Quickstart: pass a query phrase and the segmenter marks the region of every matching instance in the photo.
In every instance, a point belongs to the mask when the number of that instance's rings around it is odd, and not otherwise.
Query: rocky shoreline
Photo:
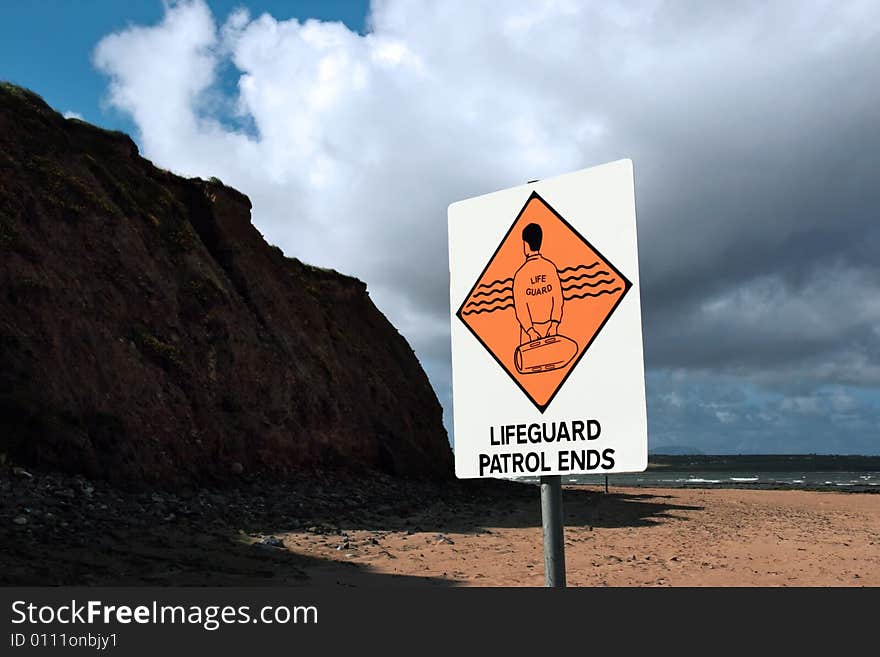
[[[346,550],[355,548],[348,532],[357,528],[360,541],[376,545],[390,532],[441,531],[443,527],[459,525],[461,519],[481,512],[490,496],[511,507],[527,499],[535,501],[535,487],[499,482],[430,482],[410,481],[376,473],[357,476],[316,472],[279,483],[243,476],[235,486],[220,488],[183,488],[172,490],[128,490],[77,475],[31,471],[15,466],[1,466],[0,475],[0,585],[239,585],[309,583],[305,571],[319,564],[286,551],[277,535],[304,531],[324,543]]]

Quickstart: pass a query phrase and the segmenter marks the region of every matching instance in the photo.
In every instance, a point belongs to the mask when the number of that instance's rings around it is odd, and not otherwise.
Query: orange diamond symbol
[[[632,286],[625,276],[536,192],[532,192],[456,314],[540,412],[544,412]]]

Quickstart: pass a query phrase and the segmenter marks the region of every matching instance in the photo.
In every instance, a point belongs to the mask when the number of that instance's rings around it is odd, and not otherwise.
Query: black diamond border
[[[505,234],[471,289],[465,297],[456,314],[458,318],[468,329],[498,364],[502,369],[520,389],[539,411],[543,414],[587,352],[608,321],[632,287],[631,281],[619,271],[615,265],[591,243],[585,238],[544,199],[536,191],[532,191],[528,198]],[[541,406],[532,396],[508,370],[472,327],[465,321],[462,313],[465,304],[472,296],[485,273],[525,211],[532,199],[537,199],[542,203],[578,238],[604,260],[617,276],[624,281],[624,290],[576,361],[546,403]]]

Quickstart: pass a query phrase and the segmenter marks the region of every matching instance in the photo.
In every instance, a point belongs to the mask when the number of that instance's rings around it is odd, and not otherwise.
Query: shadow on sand
[[[317,528],[327,527],[348,530],[477,533],[487,528],[510,528],[541,527],[539,491],[537,487],[519,484],[509,484],[471,498],[448,500],[402,501],[399,505],[391,504],[375,509],[356,508],[342,511],[317,523]],[[661,519],[674,517],[674,511],[700,511],[702,507],[674,504],[672,496],[623,493],[605,493],[583,488],[564,488],[563,505],[566,526],[617,527],[646,527],[654,525]],[[277,526],[276,531],[290,531]]]
[[[514,495],[497,499],[484,499],[482,504],[451,506],[444,502],[431,503],[422,510],[400,515],[388,513],[371,522],[357,515],[339,518],[329,527],[315,526],[309,529],[320,534],[329,534],[331,543],[339,543],[346,532],[361,531],[382,533],[431,534],[479,534],[506,528],[535,528],[538,541],[541,522],[538,489],[531,486],[527,492],[518,491]],[[604,493],[582,489],[565,489],[563,502],[566,527],[591,528],[652,527],[663,519],[674,518],[680,522],[685,518],[676,511],[701,511],[703,507],[675,504],[668,495],[654,497],[648,494]],[[309,571],[309,580],[301,583],[310,586],[335,585],[365,587],[394,585],[409,586],[454,586],[456,582],[441,578],[426,578],[376,573],[369,566],[341,561],[329,561]],[[284,535],[289,532],[282,527],[263,528],[256,532],[265,535]],[[251,549],[266,549],[255,545]]]
[[[155,503],[156,508],[144,504],[144,499],[113,491],[99,491],[106,504],[95,504],[97,494],[70,499],[44,494],[46,487],[38,480],[15,481],[0,505],[0,585],[243,586],[265,585],[386,587],[407,586],[454,586],[449,579],[380,573],[365,565],[323,558],[259,543],[261,537],[308,533],[325,546],[340,542],[341,535],[348,531],[417,533],[421,532],[481,534],[491,529],[540,527],[539,492],[536,486],[500,482],[433,485],[386,483],[379,494],[341,493],[345,486],[324,486],[324,500],[336,493],[330,502],[319,504],[320,495],[309,489],[292,504],[292,493],[270,488],[240,495],[230,493],[193,514],[193,500],[181,500],[177,508]],[[567,488],[564,493],[565,522],[568,527],[650,527],[680,511],[693,511],[701,508],[678,505],[668,496],[622,493],[605,494],[596,490]],[[26,507],[31,511],[27,523],[12,522]]]

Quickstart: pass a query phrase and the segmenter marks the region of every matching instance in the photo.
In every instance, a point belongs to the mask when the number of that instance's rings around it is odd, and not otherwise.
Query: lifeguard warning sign
[[[449,238],[455,458],[457,475],[462,478],[531,476],[572,473],[605,473],[643,471],[647,464],[647,433],[632,162],[623,160],[455,203],[449,207]]]

